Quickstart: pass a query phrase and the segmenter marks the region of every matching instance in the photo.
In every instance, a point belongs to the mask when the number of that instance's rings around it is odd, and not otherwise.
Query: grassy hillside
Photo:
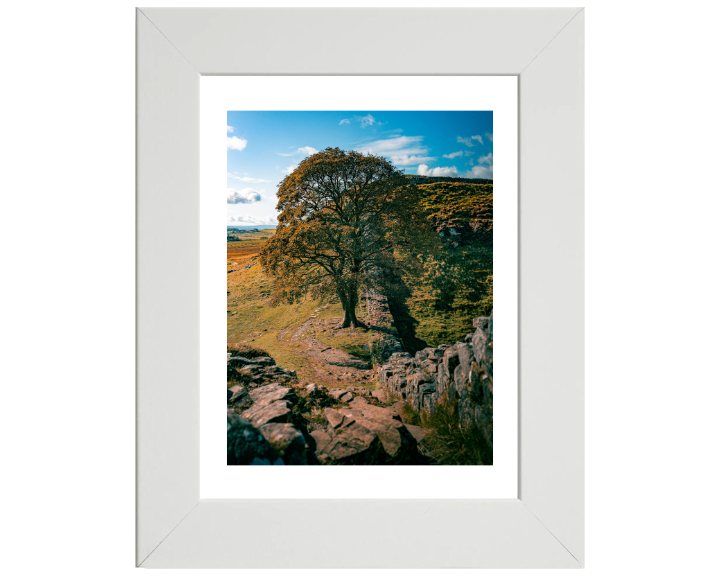
[[[307,342],[310,338],[323,346],[335,348],[366,361],[370,360],[370,348],[374,335],[371,331],[359,328],[338,330],[336,326],[342,317],[342,309],[339,303],[324,303],[308,298],[294,304],[282,304],[271,308],[272,280],[263,273],[259,264],[255,264],[254,260],[265,241],[273,234],[274,230],[263,229],[256,232],[243,234],[241,242],[227,242],[227,346],[232,349],[255,348],[266,351],[274,358],[279,366],[296,371],[301,381],[310,381],[323,384],[330,388],[345,387],[350,383],[372,389],[377,384],[372,380],[355,381],[350,377],[338,381],[337,374],[355,372],[349,368],[328,369],[322,358],[308,349]],[[364,318],[364,310],[360,310],[357,317]]]
[[[474,317],[490,314],[492,306],[493,237],[492,233],[493,211],[493,183],[480,183],[439,181],[418,186],[421,193],[420,203],[424,207],[431,224],[440,237],[440,245],[434,253],[419,256],[422,266],[418,274],[407,274],[402,279],[406,291],[399,289],[396,294],[402,302],[396,301],[393,311],[398,321],[398,326],[405,335],[404,342],[409,349],[416,349],[425,344],[433,346],[458,341],[473,330],[472,321]],[[418,258],[419,255],[407,254],[399,258]]]
[[[461,340],[473,330],[472,321],[474,317],[488,315],[492,308],[493,240],[493,183],[453,182],[439,179],[431,183],[419,185],[420,201],[439,240],[436,251],[424,254],[397,254],[397,258],[415,271],[390,280],[387,290],[396,324],[409,351]],[[281,366],[295,370],[303,379],[322,381],[313,359],[309,358],[301,341],[291,338],[322,304],[309,298],[296,304],[271,307],[272,281],[262,273],[259,264],[252,265],[262,245],[275,231],[265,229],[238,234],[240,240],[227,242],[228,286],[228,344],[253,345],[269,352]],[[327,326],[321,329],[314,327],[304,335],[362,357],[372,336],[361,330],[332,331]],[[342,317],[341,307],[336,303],[316,313],[319,320]],[[364,310],[359,310],[359,317],[364,317]]]

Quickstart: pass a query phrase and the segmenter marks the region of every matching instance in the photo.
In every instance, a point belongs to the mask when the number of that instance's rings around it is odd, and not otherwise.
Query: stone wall
[[[464,342],[423,349],[413,357],[404,352],[392,353],[387,362],[378,369],[380,384],[393,395],[408,402],[414,409],[432,414],[440,401],[447,402],[451,405],[456,402],[461,426],[467,430],[476,425],[491,448],[493,429],[493,315],[474,319],[475,332],[467,335]]]
[[[380,335],[374,343],[373,351],[374,361],[379,365],[384,363],[389,359],[392,354],[402,351],[402,346],[397,334],[387,297],[374,290],[369,290],[363,295],[367,310],[367,315],[365,322],[367,325],[380,333]]]

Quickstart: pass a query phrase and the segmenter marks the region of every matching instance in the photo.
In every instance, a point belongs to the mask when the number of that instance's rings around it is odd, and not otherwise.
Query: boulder
[[[274,383],[256,388],[249,392],[250,397],[256,405],[266,405],[278,400],[286,400],[292,404],[298,399],[293,389],[282,386],[277,383]]]
[[[371,464],[384,463],[385,457],[379,437],[373,432],[360,424],[354,422],[342,428],[331,436],[331,440],[323,448],[316,451],[316,456],[321,463],[328,464]]]
[[[416,442],[396,413],[389,409],[366,404],[359,404],[353,409],[354,421],[377,434],[381,441],[382,446],[388,458],[389,463],[410,459],[416,454]]]
[[[314,451],[317,453],[322,451],[331,442],[332,438],[326,431],[322,430],[313,430],[310,434],[313,439],[315,443],[315,447]]]
[[[313,383],[311,383],[306,386],[306,390],[310,396],[311,395],[315,394],[318,392],[318,388],[317,384]]]
[[[458,353],[456,345],[453,345],[444,350],[442,362],[448,374],[453,374],[455,369],[459,363]]]
[[[303,435],[293,424],[285,423],[268,423],[259,427],[260,432],[286,464],[293,465],[298,465],[307,464],[306,449],[306,443]]]
[[[260,465],[283,464],[284,462],[259,430],[246,419],[229,410],[227,414],[227,465]]]
[[[386,391],[382,389],[377,389],[379,390],[373,390],[371,393],[372,396],[382,403],[386,403],[388,398],[387,393]]]
[[[457,352],[459,365],[465,375],[469,374],[470,370],[470,366],[474,359],[473,350],[472,346],[465,343],[461,343],[456,345]]]
[[[489,317],[482,317],[474,319],[474,324],[476,331],[473,337],[473,347],[475,357],[483,370],[489,377],[492,381],[493,365],[493,312]]]
[[[342,395],[346,393],[348,391],[345,389],[333,389],[329,391],[329,395],[336,399],[339,399]]]
[[[324,414],[328,421],[329,425],[328,431],[331,433],[336,430],[344,426],[346,426],[354,422],[354,415],[347,409],[341,410],[337,410],[333,408],[324,408]]]
[[[241,409],[249,407],[253,402],[245,387],[241,385],[236,385],[227,389],[228,393],[228,399],[227,403]]]
[[[338,397],[339,400],[345,402],[349,402],[353,400],[353,394],[348,391]]]
[[[282,423],[287,422],[288,416],[290,412],[290,408],[289,403],[285,400],[278,400],[265,404],[255,404],[250,408],[242,413],[242,416],[251,422],[254,426],[259,427],[266,423],[277,422]]]
[[[420,426],[409,424],[405,424],[406,429],[408,430],[418,444],[419,444],[424,440],[428,433],[427,429]]]

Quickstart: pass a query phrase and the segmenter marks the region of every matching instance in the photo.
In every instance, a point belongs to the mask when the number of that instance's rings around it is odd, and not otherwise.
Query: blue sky
[[[306,156],[328,147],[335,147],[383,156],[407,174],[441,176],[493,178],[493,112],[458,112],[452,111],[392,112],[373,111],[327,112],[250,112],[230,111],[227,115],[227,191],[228,225],[276,224],[276,194],[279,183]]]

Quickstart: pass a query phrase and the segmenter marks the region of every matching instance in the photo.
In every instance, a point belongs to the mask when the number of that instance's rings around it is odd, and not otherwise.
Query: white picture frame
[[[136,565],[145,567],[284,568],[389,568],[582,567],[584,559],[584,287],[583,283],[584,137],[584,12],[577,9],[142,9],[137,10],[137,505]],[[199,481],[199,216],[199,82],[202,75],[517,75],[519,79],[519,341],[519,499],[504,500],[201,500]],[[272,537],[279,529],[286,537]]]

